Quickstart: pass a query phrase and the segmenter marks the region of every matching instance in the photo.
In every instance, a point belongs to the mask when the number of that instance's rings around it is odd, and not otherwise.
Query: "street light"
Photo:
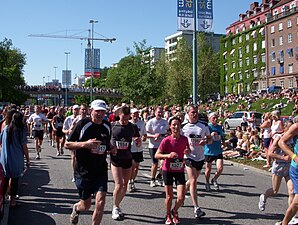
[[[59,67],[55,66],[54,65],[55,74],[54,78],[55,77],[54,84],[55,88],[57,83],[56,80],[56,69]],[[54,95],[54,102],[56,106],[57,104],[57,98],[56,97],[58,96]]]
[[[56,69],[59,67],[55,66],[54,65],[55,73],[55,87],[56,85]]]
[[[65,82],[66,86],[65,91],[65,106],[67,106],[67,95],[68,81],[67,77],[68,69],[68,54],[69,56],[70,52],[65,52],[66,58],[66,65],[65,78]]]
[[[93,70],[94,64],[93,66],[94,60],[94,47],[93,43],[94,33],[94,23],[98,23],[98,21],[94,20],[89,20],[89,24],[90,23],[92,24],[91,41],[91,80],[90,85],[91,89],[90,96],[90,102],[92,102],[93,98],[93,76],[94,78],[93,74]]]
[[[45,84],[45,76],[43,76],[43,87]]]

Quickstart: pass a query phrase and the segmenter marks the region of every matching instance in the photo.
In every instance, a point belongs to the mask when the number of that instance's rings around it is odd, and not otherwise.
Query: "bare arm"
[[[288,155],[292,158],[294,154],[293,150],[289,148],[290,147],[286,144],[287,142],[288,141],[295,136],[297,136],[298,134],[298,124],[294,123],[289,129],[282,137],[278,143],[279,147]],[[298,164],[298,160],[296,156],[294,159],[297,164]]]
[[[99,141],[94,138],[95,139],[89,139],[88,141],[82,142],[76,142],[66,141],[65,145],[65,149],[66,148],[72,151],[75,150],[84,148],[87,149],[95,149],[100,145],[100,141]]]
[[[160,149],[158,149],[155,155],[155,158],[158,159],[162,159],[173,158],[177,158],[178,156],[179,155],[175,152],[172,152],[168,154],[163,154]]]

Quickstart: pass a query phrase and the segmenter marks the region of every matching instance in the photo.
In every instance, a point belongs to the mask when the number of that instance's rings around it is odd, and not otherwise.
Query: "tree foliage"
[[[14,103],[19,104],[23,104],[26,100],[28,96],[14,87],[24,85],[25,81],[23,75],[23,68],[26,62],[25,58],[25,54],[21,53],[19,49],[13,48],[12,41],[5,38],[0,44],[0,97],[1,101]]]

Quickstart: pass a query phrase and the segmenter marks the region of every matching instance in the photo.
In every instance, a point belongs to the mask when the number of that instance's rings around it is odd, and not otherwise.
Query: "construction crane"
[[[92,30],[88,29],[89,35],[88,37],[79,36],[71,35],[65,35],[47,34],[31,34],[27,36],[31,37],[35,37],[50,38],[74,39],[85,40],[87,40],[89,44],[91,40],[97,40],[107,42],[113,43],[111,42],[116,41],[116,38],[101,38],[91,37],[91,31]]]

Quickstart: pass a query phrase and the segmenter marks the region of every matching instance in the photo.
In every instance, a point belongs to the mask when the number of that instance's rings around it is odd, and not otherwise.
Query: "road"
[[[257,205],[258,204],[259,194],[271,185],[271,178],[270,173],[262,172],[254,169],[232,164],[226,160],[223,174],[218,180],[220,187],[219,191],[204,192],[204,177],[200,176],[198,185],[199,201],[202,208],[207,214],[205,218],[200,220],[193,219],[193,209],[189,195],[186,196],[185,205],[178,211],[181,219],[181,224],[212,224],[229,225],[233,224],[246,225],[262,225],[273,224],[277,221],[283,218],[283,214],[287,207],[287,193],[284,183],[278,196],[267,201],[266,212],[260,212]],[[10,209],[8,219],[8,225],[60,225],[69,224],[69,216],[72,210],[72,206],[78,199],[78,195],[74,183],[71,182],[72,174],[70,163],[70,156],[68,151],[62,156],[56,156],[56,151],[48,143],[47,138],[42,146],[41,160],[35,160],[35,156],[32,139],[29,144],[30,157],[32,162],[31,167],[20,180],[19,192],[21,207],[14,209]],[[112,202],[113,180],[109,170],[109,186],[104,214],[102,224],[106,225],[111,224],[125,224],[129,225],[154,224],[164,224],[165,211],[164,208],[164,199],[165,195],[162,187],[151,188],[149,185],[150,163],[148,151],[146,148],[144,154],[145,160],[142,164],[136,184],[138,189],[136,193],[128,193],[125,198],[121,206],[126,215],[124,221],[115,221],[111,218]],[[91,224],[92,207],[89,212],[80,214],[79,224],[84,225]]]

